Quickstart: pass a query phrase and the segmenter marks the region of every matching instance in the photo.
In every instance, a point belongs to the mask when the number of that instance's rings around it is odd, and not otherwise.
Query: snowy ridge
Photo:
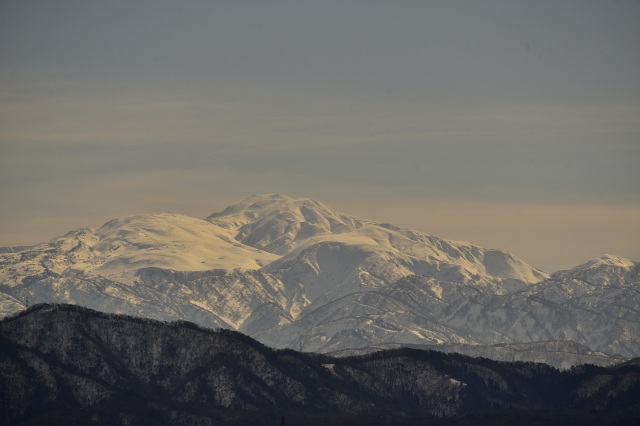
[[[277,194],[254,196],[211,216],[207,220],[236,234],[236,239],[244,244],[282,255],[281,259],[266,268],[272,271],[302,261],[315,271],[330,268],[334,270],[341,269],[337,258],[331,259],[332,264],[328,264],[318,257],[318,252],[324,254],[330,251],[329,247],[344,247],[350,253],[340,253],[341,257],[347,255],[345,263],[361,265],[359,271],[366,272],[376,268],[376,274],[385,282],[394,281],[408,275],[418,274],[456,282],[474,282],[478,284],[493,284],[497,281],[508,283],[518,282],[532,284],[545,279],[549,275],[530,266],[510,253],[498,250],[487,250],[469,243],[449,241],[408,229],[386,224],[381,224],[332,211],[318,201],[307,199],[294,199]]]
[[[580,281],[586,284],[598,286],[614,286],[626,283],[638,283],[640,286],[640,263],[614,255],[606,254],[599,258],[594,259],[567,271],[559,271],[552,275],[555,280],[569,280]]]
[[[30,259],[18,264],[30,270],[30,275],[37,271],[59,274],[79,273],[100,276],[123,283],[132,283],[138,270],[147,267],[193,271],[217,269],[256,269],[275,260],[278,256],[238,243],[229,232],[206,221],[176,214],[160,213],[161,214],[138,215],[110,221],[95,231],[86,228],[82,228],[25,251],[13,254],[13,258]],[[7,271],[4,267],[0,276],[4,280]]]
[[[640,355],[640,322],[639,263],[609,255],[551,275],[530,266],[513,254],[468,243],[447,240],[405,228],[382,224],[336,212],[316,201],[269,194],[249,198],[203,220],[175,214],[138,215],[109,221],[97,230],[79,229],[40,245],[13,252],[0,253],[0,313],[11,314],[30,304],[42,302],[72,303],[108,312],[118,312],[164,320],[185,319],[210,327],[238,329],[272,346],[324,352],[388,344],[435,345],[489,345],[568,340],[606,354]]]
[[[104,225],[95,232],[100,241],[91,248],[101,253],[100,265],[93,271],[97,274],[115,278],[125,270],[131,278],[131,273],[143,267],[153,267],[191,271],[218,269],[258,269],[263,265],[275,260],[277,256],[240,244],[227,232],[205,221],[175,214],[157,214],[153,215],[132,216],[121,220],[113,220]]]
[[[244,244],[277,254],[283,255],[288,253],[304,244],[314,237],[332,234],[342,234],[363,227],[366,222],[357,218],[332,211],[321,203],[310,199],[294,199],[278,194],[260,195],[255,195],[218,213],[211,214],[206,220],[235,234],[237,240]]]

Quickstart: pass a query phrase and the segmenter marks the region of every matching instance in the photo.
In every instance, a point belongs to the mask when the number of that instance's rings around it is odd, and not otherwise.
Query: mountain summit
[[[210,215],[206,220],[216,225],[235,233],[235,238],[244,244],[264,250],[279,255],[285,255],[311,239],[322,235],[341,234],[353,231],[364,226],[368,222],[340,213],[333,211],[321,203],[311,199],[294,199],[278,194],[252,196],[238,204],[228,207],[224,211]]]
[[[511,253],[463,242],[446,240],[410,229],[359,218],[332,210],[318,201],[270,194],[250,197],[203,220],[175,214],[138,215],[109,221],[97,230],[82,228],[42,244],[19,251],[0,250],[0,311],[6,316],[37,302],[76,304],[108,312],[116,312],[165,320],[186,319],[208,327],[237,329],[273,346],[326,352],[388,344],[411,345],[482,345],[551,342],[570,340],[597,351],[632,356],[640,355],[639,328],[635,313],[640,307],[637,263],[610,255],[552,275],[532,267]]]
[[[449,241],[408,229],[358,218],[334,211],[317,201],[310,199],[294,199],[277,194],[270,194],[251,197],[218,213],[211,214],[207,220],[234,233],[236,239],[244,244],[283,256],[276,264],[280,266],[292,261],[315,259],[317,268],[317,251],[330,246],[344,249],[350,254],[367,260],[369,269],[375,265],[393,263],[395,268],[384,267],[379,271],[386,281],[414,274],[426,275],[453,281],[473,281],[478,284],[503,280],[514,280],[529,284],[538,282],[546,278],[548,274],[530,266],[512,254],[499,250],[488,250],[469,243]]]

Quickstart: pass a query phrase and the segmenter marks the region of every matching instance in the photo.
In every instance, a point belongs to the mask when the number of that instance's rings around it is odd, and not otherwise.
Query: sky
[[[640,1],[634,0],[286,1],[142,0],[136,1],[0,0],[0,246],[32,245],[79,227],[97,228],[109,219],[133,214],[169,211],[202,218],[254,194],[273,193],[315,199],[348,214],[409,227],[438,236],[511,251],[532,265],[548,271],[569,268],[608,252],[640,261]]]

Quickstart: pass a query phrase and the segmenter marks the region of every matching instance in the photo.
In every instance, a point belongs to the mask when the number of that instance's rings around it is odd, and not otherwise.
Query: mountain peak
[[[547,277],[546,273],[536,270],[509,253],[497,250],[489,250],[467,243],[455,243],[412,230],[358,218],[335,211],[315,200],[306,198],[296,199],[277,194],[253,195],[221,212],[210,215],[206,220],[230,232],[240,243],[283,256],[271,266],[270,270],[284,267],[292,262],[314,265],[311,269],[319,269],[315,261],[327,262],[337,246],[351,247],[349,253],[359,259],[346,274],[358,282],[363,270],[376,270],[373,280],[383,277],[392,281],[411,274],[416,274],[456,281],[474,281],[485,284],[495,280],[515,280],[528,283],[538,282]],[[321,269],[340,270],[339,264],[345,264],[346,259],[341,258]],[[335,283],[338,277],[332,276],[328,282]],[[323,260],[315,259],[319,255]]]
[[[610,254],[605,254],[596,260],[613,266],[632,267],[636,263],[628,259],[623,257]]]
[[[245,244],[273,253],[282,255],[291,251],[298,241],[320,235],[327,234],[344,233],[362,227],[364,221],[348,215],[334,211],[318,201],[306,198],[296,199],[278,194],[266,194],[264,195],[255,195],[227,208],[221,212],[210,215],[206,220],[222,228],[237,234],[235,239]]]
[[[110,221],[97,230],[79,229],[23,252],[0,254],[0,316],[35,302],[72,302],[112,312],[124,312],[161,319],[190,319],[208,327],[224,327],[240,330],[273,345],[322,351],[375,345],[385,342],[404,344],[527,342],[568,338],[600,351],[635,356],[639,353],[637,312],[640,263],[609,254],[550,277],[510,253],[443,239],[403,227],[377,223],[343,214],[309,198],[297,199],[278,194],[254,195],[204,220],[170,213],[136,215]],[[616,325],[601,320],[603,313]]]
[[[330,211],[330,209],[318,201],[308,198],[301,198],[297,199],[284,195],[276,193],[253,195],[235,204],[228,207],[222,211],[211,214],[206,220],[212,221],[212,219],[233,215],[239,212],[248,211],[253,214],[249,214],[249,219],[253,219],[252,215],[264,214],[265,211],[275,210],[279,213],[285,213],[288,211],[295,211],[299,210],[301,206],[312,206],[326,211]]]
[[[638,264],[638,263],[623,257],[615,255],[609,254],[604,254],[603,256],[591,260],[574,268],[574,270],[582,270],[580,271],[599,269],[599,268],[608,267],[619,268],[628,270],[632,268]]]
[[[245,200],[265,200],[269,199],[278,200],[292,200],[293,198],[283,194],[277,193],[267,193],[263,194],[254,194],[251,196],[246,198]]]
[[[627,282],[632,283],[640,281],[640,263],[618,256],[610,254],[606,254],[600,257],[579,265],[572,269],[568,270],[559,271],[553,274],[553,278],[572,278],[597,286],[616,285]]]

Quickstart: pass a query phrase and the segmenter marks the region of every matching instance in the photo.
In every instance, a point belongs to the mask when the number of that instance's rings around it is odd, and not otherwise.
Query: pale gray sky
[[[170,211],[202,217],[255,193],[272,192],[316,199],[348,213],[411,227],[445,238],[469,240],[480,245],[510,250],[532,264],[548,271],[571,266],[607,252],[640,260],[640,4],[637,0],[461,1],[64,1],[0,0],[0,245],[35,244],[79,226],[97,227],[108,219],[134,213]]]

